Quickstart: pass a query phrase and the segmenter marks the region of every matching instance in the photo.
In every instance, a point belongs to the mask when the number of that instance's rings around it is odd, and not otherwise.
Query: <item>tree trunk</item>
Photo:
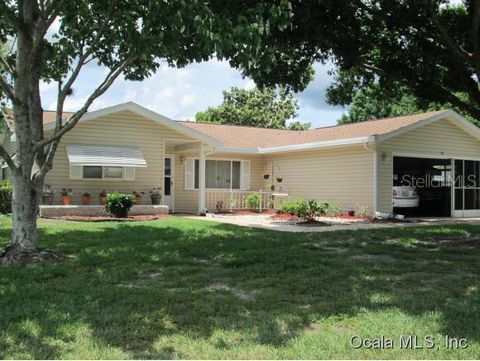
[[[16,174],[12,176],[13,190],[12,212],[13,214],[13,233],[11,246],[16,250],[23,253],[29,253],[36,252],[38,243],[37,218],[41,193],[41,186],[36,182],[32,181],[29,175],[25,176],[21,174]]]

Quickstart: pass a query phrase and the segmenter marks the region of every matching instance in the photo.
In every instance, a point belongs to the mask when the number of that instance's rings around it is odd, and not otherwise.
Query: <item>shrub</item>
[[[368,216],[370,212],[370,210],[368,206],[364,205],[358,205],[358,212],[360,216],[364,218]]]
[[[326,212],[327,215],[338,216],[342,215],[344,211],[344,210],[341,206],[334,202],[332,202],[326,201],[328,202],[323,202],[325,203],[327,207]]]
[[[259,204],[260,204],[261,198],[260,194],[256,193],[250,193],[246,198],[246,202],[248,207],[253,210],[253,209],[258,208]]]
[[[319,216],[326,215],[330,205],[330,203],[326,202],[318,202],[314,200],[306,201],[302,200],[302,201],[292,206],[292,204],[287,205],[286,209],[289,211],[285,213],[297,216],[307,221],[313,221]]]
[[[8,181],[4,181],[0,182],[0,214],[4,214],[11,213],[12,211],[12,195],[13,189],[11,183]]]
[[[115,193],[110,193],[106,195],[106,199],[105,208],[108,212],[119,218],[127,217],[129,209],[133,206],[134,199],[133,195],[114,192]]]
[[[301,197],[289,197],[289,198],[281,203],[280,208],[280,212],[283,213],[292,215],[296,215],[296,211],[299,205],[303,202],[303,198]]]

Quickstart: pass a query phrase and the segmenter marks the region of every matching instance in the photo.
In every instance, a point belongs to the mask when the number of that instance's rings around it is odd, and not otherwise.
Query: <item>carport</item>
[[[394,208],[395,213],[418,217],[448,217],[452,216],[452,159],[447,159],[394,156],[393,161],[393,186],[416,187],[419,197],[419,203],[418,207],[408,207]]]

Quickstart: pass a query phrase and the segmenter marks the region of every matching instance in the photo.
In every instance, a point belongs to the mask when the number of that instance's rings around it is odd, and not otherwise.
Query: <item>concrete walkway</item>
[[[301,226],[290,224],[283,222],[276,222],[266,223],[260,219],[256,221],[240,215],[238,216],[231,216],[219,218],[212,217],[190,216],[186,216],[186,218],[212,222],[231,224],[240,226],[266,229],[287,232],[326,232],[348,230],[383,229],[381,228],[405,228],[410,227],[433,226],[460,224],[467,224],[480,225],[480,218],[433,218],[411,219],[410,222],[383,222],[371,223],[357,222],[349,224],[325,226]]]

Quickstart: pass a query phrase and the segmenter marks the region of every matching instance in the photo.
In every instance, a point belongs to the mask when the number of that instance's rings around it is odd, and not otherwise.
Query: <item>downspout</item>
[[[376,136],[370,136],[367,141],[363,144],[365,149],[370,152],[373,152],[373,215],[375,215],[378,210],[378,187],[379,183],[378,174],[378,150],[376,146]],[[370,148],[369,145],[373,145],[375,147]]]

